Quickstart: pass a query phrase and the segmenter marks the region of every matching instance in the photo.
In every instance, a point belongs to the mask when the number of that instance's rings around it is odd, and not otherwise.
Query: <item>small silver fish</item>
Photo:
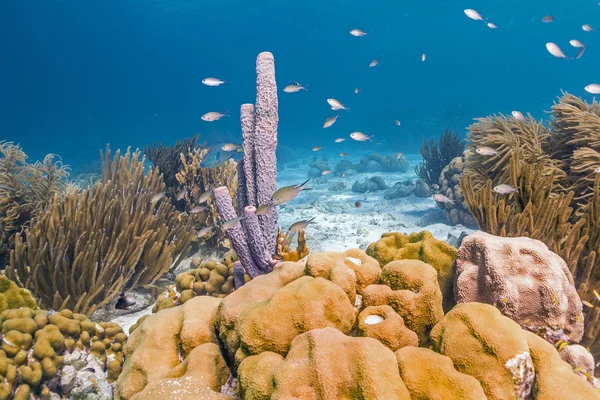
[[[487,156],[498,155],[498,152],[495,150],[489,147],[479,147],[477,148],[476,149],[476,153],[482,155]]]
[[[450,199],[446,196],[438,193],[439,194],[435,194],[432,196],[435,201],[441,203],[454,203],[454,201]]]
[[[573,39],[569,41],[570,45],[577,48],[586,47],[586,45],[582,44],[579,40],[575,39]]]
[[[595,30],[588,24],[584,24],[583,26],[582,24],[582,29],[587,32],[591,32]]]
[[[396,159],[399,160],[403,158],[403,154],[401,151],[399,154],[398,152]]]
[[[333,141],[336,143],[340,143],[346,140],[344,139],[346,138],[337,138]]]
[[[179,201],[185,198],[185,197],[187,193],[187,188],[184,188],[178,192],[176,196],[176,200]]]
[[[165,197],[166,193],[167,192],[160,192],[162,193],[158,193],[154,195],[153,195],[150,201],[151,204],[155,204],[163,198]]]
[[[348,153],[343,152],[339,153],[339,156],[342,157],[346,157],[349,155],[347,154]]]
[[[586,49],[586,47],[581,47],[577,54],[576,53],[575,59],[580,59],[584,53]]]
[[[348,111],[350,109],[348,108],[347,108],[340,102],[336,99],[334,98],[329,98],[328,97],[327,102],[331,107],[332,110],[344,110]]]
[[[276,206],[273,204],[264,204],[266,205],[262,205],[257,208],[256,209],[256,215],[264,215],[269,212],[269,210]]]
[[[494,187],[493,190],[498,193],[503,195],[513,193],[518,193],[518,189],[506,184],[501,184]]]
[[[312,151],[318,151],[324,148],[322,147],[324,146],[316,146],[312,148]]]
[[[394,120],[394,122],[396,125],[397,126],[401,126],[401,122],[398,120]]]
[[[241,148],[241,146],[233,143],[226,143],[228,144],[224,144],[221,148],[223,151],[230,152],[235,151]]]
[[[487,25],[490,29],[496,29],[498,28],[494,23],[490,22],[488,22]]]
[[[512,111],[512,113],[511,113],[514,118],[521,121],[525,121],[525,118],[523,114],[519,111]]]
[[[369,67],[374,67],[378,65],[379,64],[379,60],[378,59],[374,59],[374,60],[370,62]]]
[[[464,12],[469,18],[475,20],[479,20],[483,21],[484,19],[478,12],[473,9],[465,9]]]
[[[375,136],[369,136],[361,132],[354,132],[350,134],[350,136],[351,138],[357,141],[368,141],[366,140],[372,141],[372,138]]]
[[[225,81],[213,77],[209,77],[202,80],[202,82],[204,85],[214,87],[219,86],[225,83]]]
[[[426,57],[427,57],[426,53],[423,53],[421,56],[421,60],[422,62],[426,61]]]
[[[329,170],[325,170],[320,173],[322,174],[320,175],[325,176],[331,173],[333,171]]]
[[[203,193],[198,199],[198,203],[202,204],[202,203],[206,202],[211,195],[212,195],[212,189]]]
[[[600,84],[594,83],[588,85],[584,88],[588,93],[595,94],[600,94]]]
[[[229,229],[242,220],[246,218],[245,216],[241,216],[227,221],[222,224],[221,228],[225,231]]]
[[[298,232],[306,228],[309,224],[314,223],[313,221],[317,217],[313,217],[312,219],[299,221],[294,223],[289,227],[288,232]]]
[[[599,166],[595,168],[594,171],[596,173],[600,173],[600,166]]]
[[[364,31],[360,29],[352,29],[350,32],[351,35],[357,37],[362,37],[367,35],[368,34]]]
[[[304,187],[310,179],[307,179],[306,181],[299,185],[286,186],[276,190],[272,196],[272,205],[279,205],[287,202],[296,198],[302,191],[307,190],[312,190],[312,188],[306,188]]]
[[[197,232],[197,238],[201,238],[205,236],[210,233],[213,229],[213,226],[209,226],[209,227],[202,228],[201,230]]]
[[[297,84],[290,84],[286,86],[285,86],[283,90],[284,92],[289,93],[295,93],[303,90],[307,91],[307,90],[304,86]]]
[[[205,206],[198,206],[200,205],[196,206],[190,210],[190,213],[193,214],[199,213],[205,210],[206,210],[207,207]]]
[[[435,190],[439,190],[440,186],[439,188],[439,185],[434,183],[433,185],[432,183],[432,188]]]
[[[338,117],[338,115],[334,115],[336,116],[332,116],[328,118],[327,118],[323,125],[323,128],[328,128],[333,125],[336,121]]]
[[[564,59],[568,58],[563,52],[558,45],[552,42],[548,42],[547,44],[546,42],[546,47],[549,53],[554,56],[558,58],[562,58]]]
[[[554,21],[555,19],[553,15],[545,15],[541,20],[542,22],[549,23]]]
[[[355,88],[354,91],[355,94],[361,93],[359,92],[361,91],[360,88]]]
[[[204,121],[209,122],[213,122],[218,120],[222,118],[223,117],[227,117],[227,110],[225,113],[213,112],[208,112],[203,115],[202,115],[201,119]]]

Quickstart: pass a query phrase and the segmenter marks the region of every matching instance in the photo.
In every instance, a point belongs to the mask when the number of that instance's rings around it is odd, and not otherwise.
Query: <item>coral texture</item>
[[[555,343],[565,335],[570,341],[579,342],[583,335],[583,325],[582,304],[576,291],[573,280],[564,260],[550,250],[540,241],[524,237],[512,238],[498,237],[479,231],[464,238],[458,252],[455,263],[456,267],[455,291],[457,303],[478,302],[492,304],[505,315],[518,323],[524,328],[540,334]]]
[[[121,372],[124,359],[122,349],[127,337],[118,325],[111,323],[97,323],[90,320],[84,315],[65,310],[58,312],[22,308],[5,310],[0,315],[2,330],[2,344],[0,352],[0,399],[35,397],[48,398],[62,394],[68,397],[76,393],[93,397],[112,392],[109,383],[115,381]],[[85,376],[93,383],[86,388],[75,383]],[[73,364],[93,369],[89,371],[80,371],[81,377],[77,371],[73,371]]]
[[[454,201],[451,203],[446,203],[436,202],[438,207],[442,209],[447,220],[454,224],[462,224],[468,227],[477,227],[477,223],[472,215],[464,196],[463,190],[460,185],[460,181],[463,175],[464,165],[464,161],[463,157],[456,157],[446,166],[441,171],[439,179],[439,192]]]
[[[369,244],[366,253],[378,260],[382,267],[394,260],[407,259],[411,259],[420,260],[434,267],[437,272],[439,286],[442,291],[444,311],[450,310],[454,304],[454,299],[452,286],[453,274],[453,262],[456,256],[457,250],[445,242],[435,239],[429,231],[424,230],[420,232],[407,235],[397,232],[384,233],[379,241]]]
[[[214,399],[333,399],[519,399],[524,400],[578,398],[596,399],[600,397],[588,381],[561,359],[555,347],[521,328],[491,305],[480,303],[461,303],[443,317],[441,293],[434,268],[418,260],[395,260],[381,269],[377,261],[358,248],[342,252],[313,253],[298,262],[280,262],[271,272],[257,277],[222,299],[200,296],[147,317],[134,329],[125,347],[126,361],[117,385],[117,399],[201,398]],[[431,349],[416,347],[418,337],[421,346],[430,344]],[[553,385],[562,385],[551,398]],[[381,305],[371,305],[373,298]]]
[[[32,309],[36,309],[37,307],[36,301],[28,290],[18,287],[14,282],[10,280],[4,275],[0,275],[0,312],[9,309],[18,309],[24,307]]]

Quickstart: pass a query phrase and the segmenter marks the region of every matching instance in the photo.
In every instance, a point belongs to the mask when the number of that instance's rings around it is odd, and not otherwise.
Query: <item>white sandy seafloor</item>
[[[425,226],[418,225],[419,220],[426,214],[437,209],[435,202],[431,197],[421,198],[412,195],[408,197],[389,200],[384,199],[384,190],[363,194],[351,192],[351,186],[356,181],[361,182],[373,176],[381,176],[385,181],[387,186],[391,187],[397,182],[409,179],[415,181],[417,177],[414,168],[422,159],[417,155],[405,155],[411,165],[406,173],[369,172],[355,174],[346,178],[327,174],[327,183],[317,183],[312,180],[306,185],[314,190],[303,191],[299,197],[279,207],[279,225],[286,229],[294,222],[315,217],[314,223],[306,229],[306,240],[311,251],[339,251],[356,247],[364,249],[371,243],[378,240],[385,232],[401,232],[405,234],[428,230],[439,240],[446,240],[449,234],[457,237],[463,232],[470,233],[474,231],[462,225],[452,225],[441,223]],[[278,172],[278,187],[302,183],[307,179],[309,161],[299,161]],[[345,182],[346,189],[338,192],[329,190],[329,186],[337,182]],[[337,158],[329,159],[331,167],[335,168]],[[361,204],[359,208],[354,207],[358,200]],[[359,160],[349,160],[355,162]]]

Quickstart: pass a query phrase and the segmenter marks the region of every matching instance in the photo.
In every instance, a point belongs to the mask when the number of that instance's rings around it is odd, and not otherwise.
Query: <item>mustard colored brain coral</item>
[[[65,310],[57,312],[24,308],[4,310],[0,315],[2,330],[2,343],[0,353],[0,399],[58,398],[62,395],[66,398],[90,398],[107,399],[111,397],[112,390],[110,383],[115,381],[121,372],[121,368],[124,360],[122,349],[127,337],[118,325],[111,323],[97,323],[90,320],[84,315]]]
[[[4,275],[0,275],[0,312],[9,309],[17,309],[22,307],[26,307],[32,309],[37,309],[36,301],[28,290],[18,286]]]
[[[313,253],[298,262],[280,262],[271,272],[256,277],[226,297],[198,296],[188,300],[182,305],[162,310],[145,318],[133,331],[124,349],[126,360],[116,386],[115,399],[143,399],[315,399],[333,400],[348,399],[473,399],[519,399],[526,400],[570,398],[600,399],[591,382],[563,360],[553,345],[526,331],[491,305],[472,302],[459,304],[445,315],[442,309],[442,296],[435,268],[420,260],[410,259],[395,260],[382,267],[362,250],[353,249],[343,252]],[[589,359],[576,348],[569,357],[574,363]],[[555,385],[563,385],[554,391],[564,397],[551,397]]]
[[[424,230],[420,232],[407,235],[397,232],[384,233],[380,240],[369,245],[366,251],[368,255],[376,259],[382,267],[392,261],[404,259],[420,260],[430,265],[437,271],[438,277],[438,282],[442,292],[444,300],[444,312],[450,310],[454,304],[452,288],[453,270],[452,265],[457,253],[457,249],[442,241],[436,240],[429,231]]]

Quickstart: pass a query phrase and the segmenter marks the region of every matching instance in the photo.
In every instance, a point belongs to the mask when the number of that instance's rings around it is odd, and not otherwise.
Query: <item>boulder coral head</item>
[[[443,298],[443,307],[445,312],[449,311],[454,305],[454,301],[452,288],[453,270],[453,262],[456,256],[457,249],[442,241],[436,240],[429,231],[424,230],[417,233],[412,233],[408,235],[398,232],[384,233],[378,241],[370,244],[366,250],[367,254],[375,258],[380,264],[383,267],[391,261],[405,259],[420,260],[432,266],[437,272],[438,283],[442,292]]]
[[[499,237],[479,231],[468,236],[463,240],[455,262],[455,272],[454,289],[457,302],[480,302],[494,305],[506,316],[517,322],[524,328],[539,334],[551,342],[566,339],[578,343],[583,337],[583,323],[582,304],[575,288],[573,278],[564,260],[550,250],[540,241],[524,237],[513,238]]]

